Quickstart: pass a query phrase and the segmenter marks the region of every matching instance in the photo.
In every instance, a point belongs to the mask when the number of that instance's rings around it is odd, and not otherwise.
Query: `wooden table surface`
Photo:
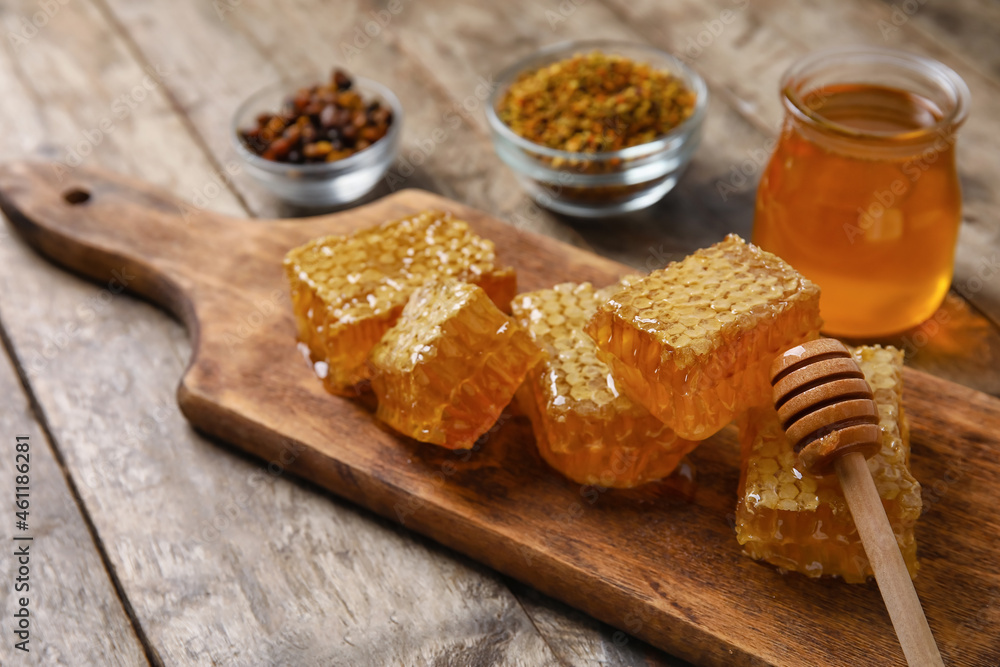
[[[559,237],[642,269],[655,268],[731,231],[749,235],[757,176],[781,117],[776,84],[785,67],[811,49],[847,43],[898,46],[939,59],[961,73],[972,90],[971,115],[957,147],[966,208],[953,293],[931,321],[891,341],[907,347],[909,365],[1000,396],[1000,48],[1000,5],[982,0],[850,0],[842,2],[591,0],[476,2],[397,0],[387,3],[255,0],[6,0],[0,10],[5,46],[0,53],[0,160],[34,156],[107,167],[149,180],[205,208],[240,216],[291,215],[242,173],[228,137],[231,112],[249,92],[280,79],[343,66],[393,87],[406,109],[403,156],[418,166],[404,184],[439,192],[516,224]],[[279,463],[253,460],[191,431],[176,407],[174,391],[191,349],[180,325],[146,303],[118,294],[117,283],[94,285],[46,264],[4,226],[0,230],[0,321],[4,351],[0,364],[0,432],[7,441],[27,433],[32,443],[31,529],[33,542],[30,654],[15,651],[6,621],[0,663],[59,665],[389,665],[674,665],[679,661],[373,515],[282,473]],[[609,224],[580,224],[535,208],[491,149],[480,99],[503,66],[543,45],[578,38],[613,38],[649,43],[685,56],[708,80],[712,96],[703,144],[677,189],[652,209]],[[1,487],[13,495],[12,446],[0,460]],[[16,596],[6,583],[0,588],[5,619],[15,610]],[[15,577],[14,559],[2,558],[5,583]],[[2,521],[6,539],[14,530],[11,517]]]

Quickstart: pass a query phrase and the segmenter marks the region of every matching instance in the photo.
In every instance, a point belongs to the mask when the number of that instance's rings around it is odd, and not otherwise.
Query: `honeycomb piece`
[[[378,399],[377,417],[408,437],[454,449],[472,447],[478,438],[492,426],[528,372],[541,359],[541,352],[517,324],[497,308],[482,288],[453,279],[448,279],[424,285],[412,294],[395,326],[388,331],[371,353],[372,386]]]
[[[717,432],[745,408],[770,402],[768,371],[772,359],[781,349],[817,336],[821,323],[819,315],[819,288],[775,256],[730,234],[725,240],[651,274],[614,294],[595,314],[586,329],[609,364],[621,390],[667,424],[682,438],[701,441]]]
[[[575,482],[610,487],[627,488],[669,476],[686,453],[699,443],[681,439],[645,409],[619,392],[608,366],[598,358],[596,346],[582,329],[596,310],[618,287],[595,292],[590,284],[563,283],[552,288],[518,295],[512,303],[513,315],[546,354],[518,391],[518,404],[531,420],[540,454],[554,468]]]
[[[516,277],[513,269],[497,266],[493,243],[474,234],[465,223],[439,211],[426,211],[410,217],[390,222],[346,236],[332,236],[316,239],[289,252],[283,262],[291,285],[293,307],[300,339],[308,348],[315,368],[329,392],[351,396],[357,393],[357,385],[369,377],[366,362],[370,350],[394,323],[411,293],[426,281],[442,277],[455,277],[481,286],[502,310],[509,312],[509,302],[516,292]]]
[[[849,583],[860,583],[873,574],[836,475],[816,477],[796,469],[794,453],[772,407],[753,408],[740,422],[743,459],[736,516],[736,535],[748,555],[809,576],[838,575]],[[868,463],[909,572],[914,577],[918,569],[914,526],[922,511],[920,486],[909,471],[909,436],[901,399],[903,354],[897,348],[867,347],[853,348],[852,353],[873,390],[880,417],[881,449]]]

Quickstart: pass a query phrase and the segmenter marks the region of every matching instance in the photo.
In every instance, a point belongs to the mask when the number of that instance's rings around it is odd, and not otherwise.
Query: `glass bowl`
[[[331,162],[311,164],[289,164],[266,159],[251,152],[240,139],[238,131],[253,126],[258,113],[276,113],[286,98],[300,88],[313,86],[322,80],[319,76],[306,79],[272,84],[251,95],[237,109],[232,120],[230,135],[236,152],[242,159],[247,171],[260,183],[282,200],[304,207],[327,207],[347,204],[360,198],[372,190],[388,169],[397,155],[403,119],[402,107],[398,99],[390,89],[376,82],[359,77],[353,77],[353,87],[366,101],[377,100],[391,109],[392,121],[385,135],[368,147],[346,158]]]
[[[641,209],[652,205],[673,188],[689,162],[699,142],[708,100],[707,87],[702,77],[675,57],[656,48],[614,41],[594,40],[566,42],[543,49],[505,69],[500,75],[486,111],[494,147],[498,155],[514,172],[520,184],[540,205],[560,213],[578,217],[603,217]],[[696,96],[693,114],[682,123],[654,141],[614,151],[596,152],[575,152],[555,149],[535,143],[514,133],[498,116],[497,107],[510,85],[525,71],[533,71],[551,63],[594,50],[610,55],[619,55],[671,73],[680,79]]]

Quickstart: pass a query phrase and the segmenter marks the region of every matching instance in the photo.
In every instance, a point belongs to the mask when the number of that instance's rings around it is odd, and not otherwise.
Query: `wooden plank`
[[[678,667],[687,663],[666,654],[624,631],[616,629],[545,595],[530,587],[513,580],[508,580],[508,584],[549,644],[561,664],[572,666],[589,665],[626,665],[630,667]]]
[[[274,1],[238,3],[220,17],[213,5],[193,0],[140,3],[107,0],[111,15],[124,29],[145,61],[167,62],[180,73],[175,82],[167,84],[212,154],[224,164],[237,159],[230,142],[229,121],[237,106],[255,90],[279,80],[294,80],[305,76],[326,77],[336,62],[352,72],[390,85],[406,109],[400,158],[392,169],[394,189],[420,186],[506,215],[525,211],[528,201],[511,176],[494,157],[486,136],[475,131],[471,115],[457,112],[450,98],[442,94],[433,74],[400,49],[389,28],[345,63],[344,45],[353,46],[356,29],[361,29],[381,7],[376,1],[334,5],[308,0],[291,5]],[[232,182],[256,216],[271,217],[303,213],[279,203],[245,174],[238,174]],[[558,223],[554,217],[542,211],[530,218],[533,228],[571,243],[582,243],[572,228]],[[184,48],[157,37],[162,34],[185,34]],[[421,12],[420,6],[404,3],[402,15]],[[477,80],[460,97],[476,99]],[[391,187],[384,185],[375,194],[387,194]],[[207,60],[213,61],[213,68],[203,67]],[[322,23],[321,32],[311,28]]]
[[[134,666],[147,663],[144,651],[111,581],[46,436],[36,419],[6,351],[0,353],[0,393],[5,399],[0,411],[0,432],[5,440],[0,472],[9,511],[3,519],[5,551],[0,607],[5,617],[3,641],[0,645],[0,664],[33,665],[77,664]],[[15,530],[14,500],[16,476],[23,474],[14,465],[28,464],[27,530]],[[27,599],[28,636],[15,636],[22,598]],[[27,459],[15,460],[15,436],[28,436]],[[13,554],[23,547],[28,549],[27,575],[19,572],[20,562]],[[26,639],[24,652],[15,645]],[[28,535],[32,540],[13,541]]]
[[[113,263],[124,261],[137,276],[129,288],[174,310],[196,334],[194,356],[178,394],[182,409],[195,426],[270,461],[294,451],[289,469],[368,507],[680,656],[708,664],[897,664],[901,656],[876,587],[783,576],[740,555],[727,521],[740,459],[731,429],[724,431],[691,454],[700,473],[698,490],[689,502],[668,502],[663,484],[587,499],[586,490],[546,468],[535,453],[524,420],[512,420],[470,457],[396,436],[376,423],[366,406],[328,395],[295,348],[291,309],[277,308],[235,346],[228,337],[265,298],[285,283],[280,259],[288,249],[318,235],[350,231],[429,208],[450,210],[496,243],[499,255],[514,267],[525,290],[573,278],[606,284],[628,268],[542,236],[520,232],[482,213],[423,191],[410,190],[342,214],[262,224],[205,214],[192,232],[179,230],[176,202],[132,180],[105,173],[77,174],[74,185],[93,194],[84,206],[65,204],[46,166],[14,165],[0,171],[5,211],[34,247],[65,266],[94,277],[103,276]],[[905,374],[915,476],[929,485],[932,509],[919,526],[923,561],[917,586],[944,655],[951,664],[984,664],[1000,659],[993,633],[968,622],[991,602],[1000,581],[1000,544],[988,536],[1000,527],[992,509],[1000,500],[1000,467],[992,453],[1000,423],[1000,400],[909,369]],[[219,257],[217,247],[242,246],[238,256]],[[811,636],[808,643],[789,638]]]
[[[882,0],[891,14],[878,25],[886,40],[892,38],[901,26],[908,23],[914,28],[923,32],[931,39],[936,41],[985,77],[1000,85],[1000,52],[995,41],[1000,30],[1000,5],[988,0],[951,0],[947,2],[930,2],[904,3],[899,0]]]
[[[325,3],[245,3],[220,14],[206,3],[130,3],[111,0],[108,4],[111,19],[122,26],[140,56],[151,62],[168,62],[183,85],[165,84],[182,110],[190,116],[199,135],[220,164],[231,165],[236,158],[229,143],[227,119],[244,96],[271,81],[311,72],[323,77],[333,62],[344,64],[343,44],[353,45],[356,27],[371,19],[370,12],[379,10],[377,3],[335,8]],[[420,185],[494,211],[524,226],[579,245],[584,243],[576,231],[535,206],[516,185],[510,172],[495,158],[487,138],[470,115],[457,113],[455,103],[431,73],[399,48],[398,42],[389,29],[384,38],[375,39],[347,64],[350,70],[391,85],[406,107],[402,159],[413,163],[426,159],[410,177],[401,159],[394,171],[406,186]],[[557,653],[572,652],[587,664],[618,664],[609,656],[630,655],[623,664],[631,664],[648,654],[639,641],[630,637],[622,649],[614,649],[613,632],[599,631],[550,612],[545,623],[534,623]],[[233,186],[255,215],[301,214],[274,201],[242,172],[231,179]],[[159,34],[185,33],[184,49],[158,38]],[[476,94],[477,81],[456,100],[460,102]],[[320,19],[328,27],[319,32],[307,28]],[[209,71],[202,65],[210,58],[216,65]],[[574,646],[561,645],[567,637],[574,637]]]
[[[0,244],[0,309],[8,319],[11,343],[65,455],[66,463],[141,625],[151,640],[154,658],[172,664],[282,664],[427,661],[460,662],[477,655],[501,664],[545,664],[555,660],[522,608],[498,578],[309,488],[269,473],[267,465],[243,459],[192,434],[174,405],[175,380],[191,350],[182,330],[155,310],[117,295],[111,274],[97,288],[53,270],[14,239]],[[107,118],[114,128],[91,143],[84,164],[102,163],[153,180],[189,199],[201,193],[209,210],[244,212],[228,188],[211,189],[225,163],[213,164],[190,137],[186,120],[175,113],[163,83],[173,75],[180,89],[182,73],[161,60],[148,66],[165,68],[161,81],[120,118],[115,102],[145,81],[146,73],[92,5],[68,3],[23,48],[0,54],[0,86],[15,93],[2,99],[0,114],[7,128],[19,128],[18,141],[4,143],[3,160],[31,151],[62,159]],[[10,17],[37,12],[34,2],[10,4]],[[217,522],[228,527],[217,536],[212,531]]]

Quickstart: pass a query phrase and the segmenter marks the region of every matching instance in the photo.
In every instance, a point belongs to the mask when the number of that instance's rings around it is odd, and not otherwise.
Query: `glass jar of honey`
[[[961,218],[961,195],[955,164],[955,133],[967,115],[969,89],[955,72],[938,62],[896,50],[860,47],[816,52],[798,62],[786,73],[780,88],[786,116],[777,146],[762,177],[757,194],[753,241],[781,257],[821,287],[821,310],[827,334],[858,338],[895,334],[925,321],[940,306],[951,284],[956,240]]]

